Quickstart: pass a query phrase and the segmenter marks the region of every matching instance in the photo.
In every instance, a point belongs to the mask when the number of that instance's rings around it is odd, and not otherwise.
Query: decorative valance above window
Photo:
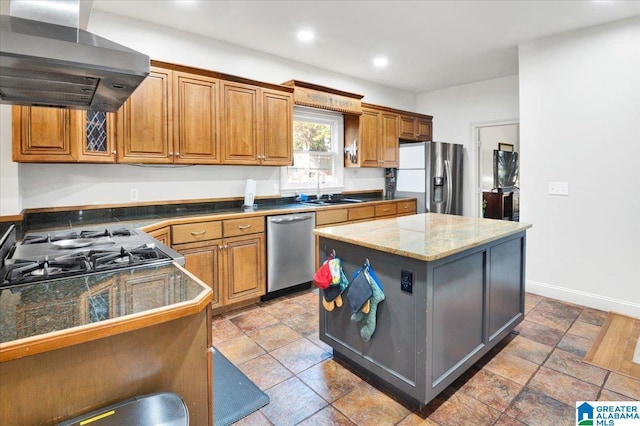
[[[362,95],[350,93],[296,80],[290,80],[282,84],[294,88],[294,101],[296,105],[300,105],[334,111],[349,114],[362,115],[361,100],[364,96]]]

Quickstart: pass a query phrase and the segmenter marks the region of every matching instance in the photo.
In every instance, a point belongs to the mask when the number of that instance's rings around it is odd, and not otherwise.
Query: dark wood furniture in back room
[[[483,217],[486,218],[515,221],[519,221],[519,194],[516,192],[495,192],[485,191],[483,194]]]

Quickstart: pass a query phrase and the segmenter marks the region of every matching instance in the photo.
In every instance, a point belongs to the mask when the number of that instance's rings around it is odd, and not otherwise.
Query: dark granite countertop
[[[176,311],[189,311],[195,305],[202,306],[203,301],[210,301],[211,290],[174,263],[149,265],[136,268],[65,278],[9,288],[0,288],[0,361],[12,358],[11,351],[20,350],[29,354],[38,352],[30,346],[40,341],[64,340],[66,334],[93,333],[93,338],[103,337],[116,329],[117,325],[126,323],[131,328],[135,328],[135,321],[139,320],[142,327],[153,324],[147,317],[155,315],[162,321],[161,316],[168,311],[174,312],[171,316],[180,316]]]
[[[127,227],[140,228],[171,219],[228,214],[256,213],[275,214],[280,211],[297,210],[312,211],[330,206],[317,206],[296,201],[294,197],[283,197],[274,199],[256,200],[255,209],[247,210],[243,208],[241,200],[231,201],[216,201],[197,203],[173,203],[138,206],[117,207],[93,209],[73,209],[58,211],[27,212],[21,222],[15,223],[18,241],[28,232],[74,228],[78,229],[99,226],[106,224],[113,225],[120,223]],[[389,201],[382,197],[381,193],[364,192],[345,195],[344,197],[355,198],[364,202],[372,202]],[[6,222],[0,224],[8,227],[10,223]],[[355,204],[341,204],[342,207]],[[340,198],[339,194],[333,198]]]

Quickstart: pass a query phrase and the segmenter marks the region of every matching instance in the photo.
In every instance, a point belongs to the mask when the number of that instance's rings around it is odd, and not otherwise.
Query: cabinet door
[[[13,144],[13,161],[20,162],[73,162],[77,160],[75,140],[79,137],[74,133],[77,129],[71,125],[71,110],[57,108],[37,107],[14,106],[12,110]]]
[[[220,149],[219,102],[219,80],[186,73],[174,72],[174,94],[176,101],[174,108],[175,120],[174,132],[175,162],[179,163],[216,164],[220,163]]]
[[[264,234],[255,234],[246,236],[224,239],[224,268],[224,304],[230,304],[246,300],[264,295],[266,291],[265,264],[265,243]]]
[[[171,244],[171,239],[170,228],[171,227],[167,226],[153,231],[147,232],[149,236],[150,236],[161,242],[163,244],[170,248]]]
[[[379,119],[380,115],[379,111],[363,108],[362,114],[360,117],[360,139],[359,154],[361,157],[361,166],[366,167],[380,167],[379,160],[379,148],[380,132]]]
[[[115,138],[115,128],[116,118],[115,113],[107,113],[103,111],[72,111],[72,126],[78,129],[76,133],[80,139],[77,141],[78,151],[78,159],[82,162],[105,163],[112,163],[116,161]]]
[[[417,120],[411,116],[401,115],[399,118],[399,138],[407,140],[416,140],[417,129],[416,131]]]
[[[293,97],[291,93],[262,89],[262,134],[263,140],[261,158],[262,165],[278,166],[293,165],[293,125],[292,121],[293,113]]]
[[[399,146],[398,133],[398,118],[397,114],[389,113],[381,113],[381,124],[382,130],[380,148],[380,167],[397,167],[398,165]]]
[[[416,120],[416,139],[420,141],[432,141],[432,120],[428,119],[418,118]]]
[[[212,288],[213,292],[212,309],[220,305],[219,266],[219,255],[221,246],[221,241],[212,241],[206,245],[198,247],[184,248],[177,246],[173,247],[185,256],[185,268],[206,284]]]
[[[171,71],[151,66],[151,72],[118,111],[118,161],[124,163],[169,163],[173,162],[172,122],[171,117],[172,108]]]
[[[223,82],[222,147],[222,164],[244,164],[248,165],[259,164],[258,151],[258,87],[237,83]]]

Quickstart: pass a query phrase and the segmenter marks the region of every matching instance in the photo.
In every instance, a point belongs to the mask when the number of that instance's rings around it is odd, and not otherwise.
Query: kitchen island
[[[47,281],[21,286],[0,289],[0,425],[49,425],[134,396],[167,391],[179,394],[186,404],[192,424],[212,424],[213,416],[211,346],[211,289],[175,263],[163,263]]]
[[[346,300],[342,307],[328,311],[320,304],[320,339],[333,348],[334,356],[408,402],[422,406],[430,401],[513,330],[524,317],[526,231],[531,225],[515,222],[428,213],[416,215],[316,229],[319,257],[323,259],[333,253],[341,259],[343,268],[348,277],[369,261],[383,287],[385,298],[378,306],[375,331],[368,342],[361,335],[362,324],[351,320],[351,310]]]

